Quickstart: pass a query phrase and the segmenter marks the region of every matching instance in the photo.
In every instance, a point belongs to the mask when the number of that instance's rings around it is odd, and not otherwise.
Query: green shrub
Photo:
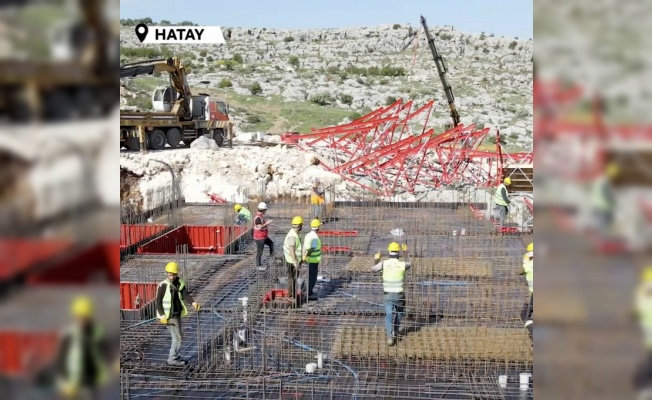
[[[232,60],[237,63],[240,64],[244,63],[243,62],[243,58],[242,55],[236,53],[236,54],[233,55]]]
[[[442,34],[438,37],[443,40],[450,40],[454,38],[453,34],[445,33]]]
[[[348,94],[340,94],[339,97],[341,103],[345,104],[350,106],[352,104],[353,100],[353,96],[352,96]]]
[[[222,59],[217,61],[217,65],[227,70],[234,70],[237,64],[235,61],[231,60],[226,60]]]
[[[263,91],[262,87],[261,86],[258,82],[255,82],[249,86],[249,89],[252,94],[252,95],[256,96],[262,93]]]
[[[390,82],[386,79],[381,79],[379,82],[379,84],[384,85],[386,85]]]
[[[353,121],[354,120],[358,119],[362,117],[362,114],[360,112],[354,111],[346,117]]]
[[[296,56],[290,56],[288,60],[288,63],[294,68],[295,68],[299,67],[300,61],[299,63],[299,58]]]
[[[320,93],[313,95],[309,100],[313,103],[318,105],[323,106],[331,105],[335,100],[329,93]]]
[[[203,50],[201,51],[199,52],[201,53],[199,53],[201,57],[206,57],[207,55],[207,51]]]
[[[233,86],[232,81],[226,78],[224,78],[219,82],[218,87],[222,89],[227,88],[229,88]]]
[[[334,75],[339,73],[339,68],[336,66],[331,66],[327,68],[326,71],[329,74]]]
[[[284,38],[283,41],[287,43],[295,41],[294,40],[294,38],[290,36],[288,36]]]
[[[383,66],[380,71],[380,75],[385,76],[396,77],[405,75],[405,69],[402,67],[397,67]]]
[[[207,62],[213,62],[214,60],[215,59],[211,56],[207,56],[206,59]]]
[[[391,105],[397,101],[396,97],[390,96],[388,96],[385,100],[385,106],[387,106]]]
[[[509,45],[509,49],[512,50],[519,44],[515,41],[512,41]]]
[[[401,27],[401,25],[399,24],[394,24],[392,28],[395,30],[400,29]]]

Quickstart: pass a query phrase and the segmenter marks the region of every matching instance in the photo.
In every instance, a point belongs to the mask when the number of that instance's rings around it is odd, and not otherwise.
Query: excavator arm
[[[437,68],[439,77],[443,86],[447,99],[450,111],[450,115],[453,121],[453,127],[457,126],[460,122],[460,118],[454,102],[454,97],[451,86],[447,81],[446,76],[447,69],[440,54],[439,54],[435,44],[434,39],[431,35],[428,28],[425,17],[421,16],[420,21],[423,28],[432,54]]]
[[[171,111],[172,112],[183,117],[189,117],[191,113],[190,109],[191,93],[187,80],[186,70],[178,57],[169,57],[171,58],[125,64],[120,67],[120,79],[165,72],[169,74],[171,83],[174,87],[179,95],[177,100]]]

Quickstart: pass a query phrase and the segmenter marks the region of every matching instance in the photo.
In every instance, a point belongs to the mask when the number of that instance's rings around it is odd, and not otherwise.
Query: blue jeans
[[[245,216],[241,214],[238,214],[235,220],[235,224],[238,225],[244,225],[247,221]]]
[[[317,204],[313,204],[312,207],[312,215],[313,219],[323,219],[323,215],[319,215],[324,213],[322,213],[322,205]]]
[[[405,297],[404,293],[385,293],[384,298],[386,315],[385,320],[385,325],[387,336],[389,339],[397,336],[400,324],[400,321],[403,315],[405,306]]]

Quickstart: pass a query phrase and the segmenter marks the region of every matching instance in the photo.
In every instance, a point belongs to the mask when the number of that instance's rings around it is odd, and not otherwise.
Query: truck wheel
[[[64,91],[60,90],[56,90],[46,95],[44,103],[44,110],[46,119],[52,121],[60,121],[72,119],[72,118],[75,113],[73,103],[70,96]]]
[[[138,137],[131,136],[126,139],[126,146],[128,150],[133,151],[140,151],[140,146],[139,139]],[[146,134],[145,137],[145,148],[149,148],[148,138]]]
[[[218,146],[218,147],[222,147],[224,139],[223,134],[223,130],[221,129],[215,129],[213,132],[213,138]]]
[[[164,132],[160,130],[153,130],[149,135],[149,143],[150,149],[155,150],[160,150],[164,149],[166,144],[167,140],[166,136]]]
[[[170,147],[175,148],[179,147],[179,145],[183,137],[180,130],[177,128],[169,128],[166,133],[167,141],[170,146]]]
[[[189,149],[192,143],[196,139],[183,139],[184,144],[185,144]]]

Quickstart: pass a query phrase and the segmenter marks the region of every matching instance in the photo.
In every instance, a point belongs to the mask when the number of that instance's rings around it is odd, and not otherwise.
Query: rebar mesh
[[[179,261],[194,298],[203,306],[199,312],[192,312],[183,322],[184,341],[180,352],[189,363],[183,367],[169,367],[165,363],[170,343],[169,333],[149,315],[122,322],[122,398],[301,398],[305,399],[386,398],[465,398],[506,399],[532,395],[518,390],[519,373],[532,372],[532,342],[523,326],[522,313],[529,296],[525,279],[517,274],[528,238],[521,234],[501,235],[488,219],[492,194],[455,192],[452,202],[428,203],[393,203],[367,199],[354,203],[330,203],[320,213],[324,224],[319,233],[324,247],[315,289],[318,297],[292,309],[286,298],[270,296],[274,289],[283,289],[286,269],[282,261],[282,246],[293,216],[301,215],[308,226],[312,210],[311,205],[279,201],[269,202],[270,237],[274,243],[276,259],[271,261],[266,247],[263,254],[264,272],[255,268],[255,248],[249,240],[233,255],[194,255],[182,249],[168,257],[141,254],[123,263],[123,278],[140,282],[162,281],[164,263],[173,258]],[[387,246],[392,240],[408,246],[412,264],[405,281],[406,308],[395,347],[386,344],[384,295],[381,274],[370,272],[376,251],[387,257]],[[215,209],[196,205],[180,209],[184,223],[219,221]],[[232,204],[223,206],[224,222],[232,217]],[[508,388],[498,386],[498,375],[508,375]],[[307,363],[319,364],[314,374],[305,372]],[[307,268],[302,268],[300,277],[308,281]]]

